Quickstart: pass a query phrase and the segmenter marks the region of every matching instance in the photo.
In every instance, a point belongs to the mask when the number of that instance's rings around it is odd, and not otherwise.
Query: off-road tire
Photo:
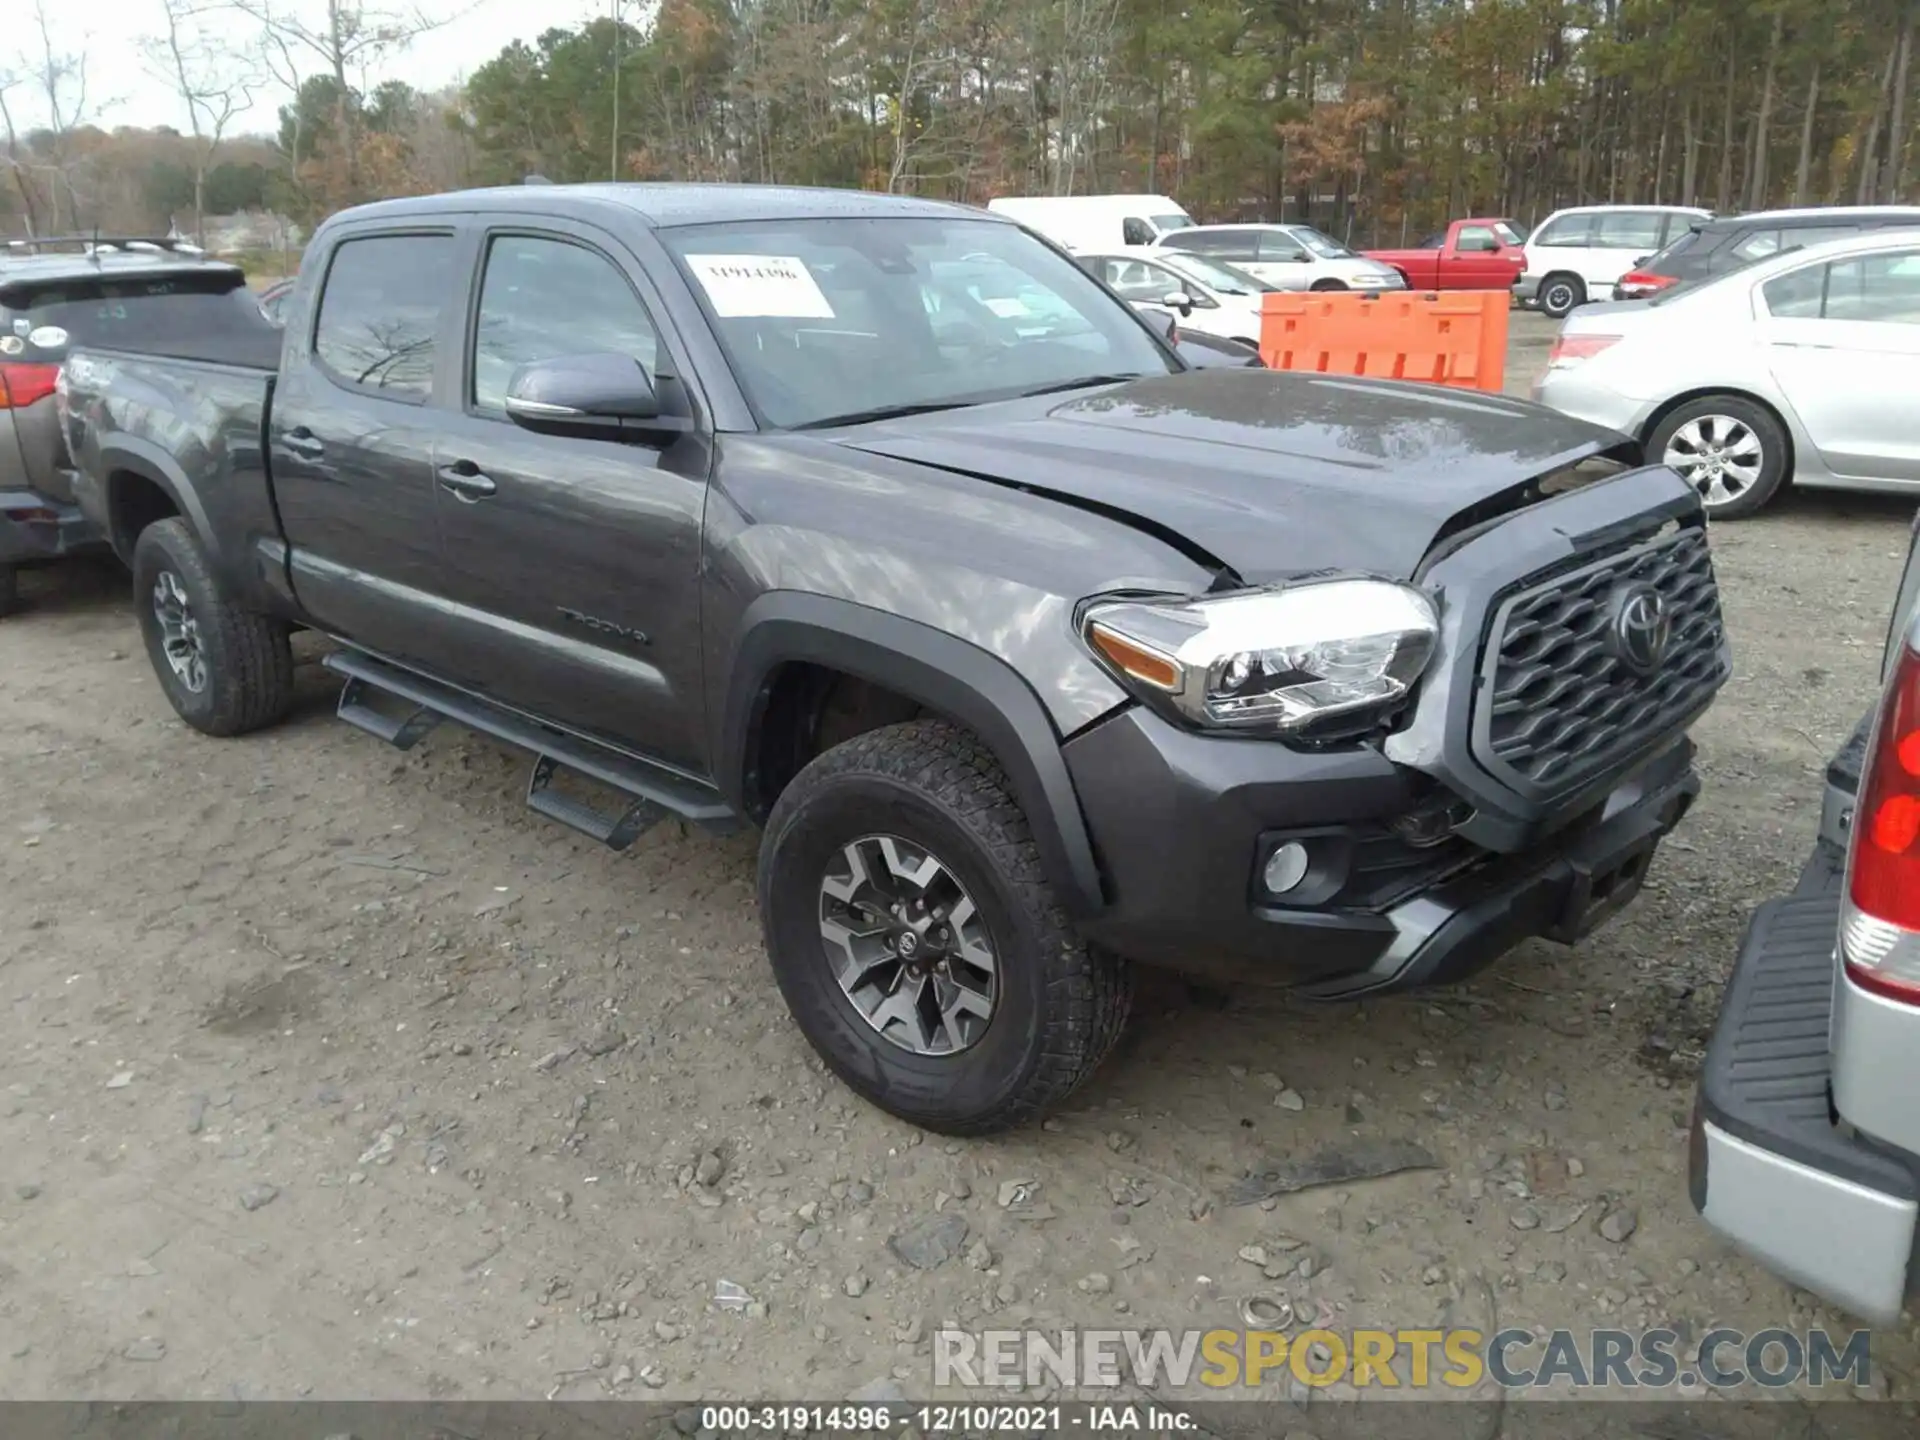
[[[294,676],[288,624],[240,607],[226,594],[186,522],[174,518],[153,523],[140,534],[133,553],[134,602],[143,638],[160,685],[177,713],[193,728],[213,737],[231,737],[271,725],[285,716],[292,702]],[[198,693],[188,688],[169,663],[152,595],[163,570],[177,577],[198,630],[207,683]]]
[[[0,563],[0,618],[15,613],[21,606],[19,591],[17,567],[8,563]]]
[[[1045,875],[1033,834],[999,763],[973,733],[945,721],[924,719],[867,731],[813,759],[786,787],[769,818],[760,852],[758,890],[766,945],[777,982],[798,1026],[829,1067],[850,1087],[879,1108],[932,1131],[963,1137],[993,1133],[1026,1124],[1068,1097],[1094,1072],[1122,1034],[1134,993],[1130,965],[1089,945],[1072,927]],[[834,976],[820,932],[820,884],[829,864],[852,840],[887,833],[926,847],[966,886],[986,924],[996,954],[999,991],[991,1019],[979,1041],[955,1054],[919,1055],[880,1036],[854,1007]]]
[[[1542,279],[1537,293],[1539,306],[1543,314],[1555,320],[1563,319],[1575,309],[1586,302],[1588,298],[1585,283],[1580,277],[1562,272],[1555,272]]]

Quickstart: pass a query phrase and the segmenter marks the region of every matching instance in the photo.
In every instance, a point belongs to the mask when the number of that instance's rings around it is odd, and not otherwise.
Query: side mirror
[[[1151,304],[1137,303],[1134,308],[1144,318],[1170,343],[1177,343],[1177,323],[1175,315],[1169,310]]]
[[[1174,291],[1165,295],[1160,303],[1183,316],[1190,316],[1194,308],[1193,298],[1183,291]]]
[[[650,378],[635,357],[613,353],[592,353],[551,358],[518,367],[510,381],[505,402],[506,414],[516,424],[535,433],[609,439],[685,431],[691,428],[686,419],[662,415],[659,397]]]

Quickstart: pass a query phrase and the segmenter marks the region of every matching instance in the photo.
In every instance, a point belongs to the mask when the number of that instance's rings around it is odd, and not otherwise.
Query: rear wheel
[[[146,647],[162,689],[180,717],[202,733],[221,737],[241,734],[279,721],[290,707],[294,682],[289,627],[283,622],[238,607],[225,593],[187,523],[175,518],[157,522],[142,531],[134,547],[133,564],[135,605]]]
[[[1696,488],[1711,519],[1742,519],[1759,511],[1775,496],[1786,478],[1790,463],[1790,442],[1781,424],[1770,412],[1741,395],[1711,395],[1683,404],[1662,420],[1649,437],[1648,454],[1673,469]]]
[[[1550,318],[1563,319],[1587,299],[1586,285],[1578,276],[1562,273],[1556,273],[1544,278],[1538,290],[1541,311]]]
[[[0,563],[0,617],[14,613],[19,607],[18,571],[14,565],[7,563]]]
[[[943,721],[918,720],[861,734],[815,759],[785,788],[769,819],[759,859],[759,895],[767,948],[777,982],[803,1034],[838,1076],[870,1102],[914,1124],[952,1135],[978,1135],[1020,1126],[1066,1098],[1092,1073],[1119,1036],[1132,1000],[1131,972],[1125,962],[1089,947],[1068,922],[1043,871],[1031,831],[997,762],[973,734]]]

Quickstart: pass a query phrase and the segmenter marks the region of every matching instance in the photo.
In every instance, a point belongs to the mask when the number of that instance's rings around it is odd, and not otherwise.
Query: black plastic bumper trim
[[[1722,1130],[1769,1152],[1902,1200],[1920,1200],[1920,1179],[1898,1158],[1835,1126],[1831,1113],[1829,1038],[1842,876],[1825,853],[1816,854],[1793,894],[1761,904],[1745,933],[1702,1068],[1697,1114]],[[1705,1209],[1707,1184],[1697,1145],[1689,1185],[1696,1208]]]

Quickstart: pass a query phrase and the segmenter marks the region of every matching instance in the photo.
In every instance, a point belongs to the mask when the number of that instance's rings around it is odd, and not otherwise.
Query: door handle
[[[470,461],[460,460],[440,468],[437,473],[440,485],[463,502],[472,503],[493,496],[497,488],[495,482]]]
[[[309,460],[317,460],[323,456],[325,451],[324,443],[318,439],[308,427],[298,426],[287,432],[281,439],[284,447],[299,457]]]

